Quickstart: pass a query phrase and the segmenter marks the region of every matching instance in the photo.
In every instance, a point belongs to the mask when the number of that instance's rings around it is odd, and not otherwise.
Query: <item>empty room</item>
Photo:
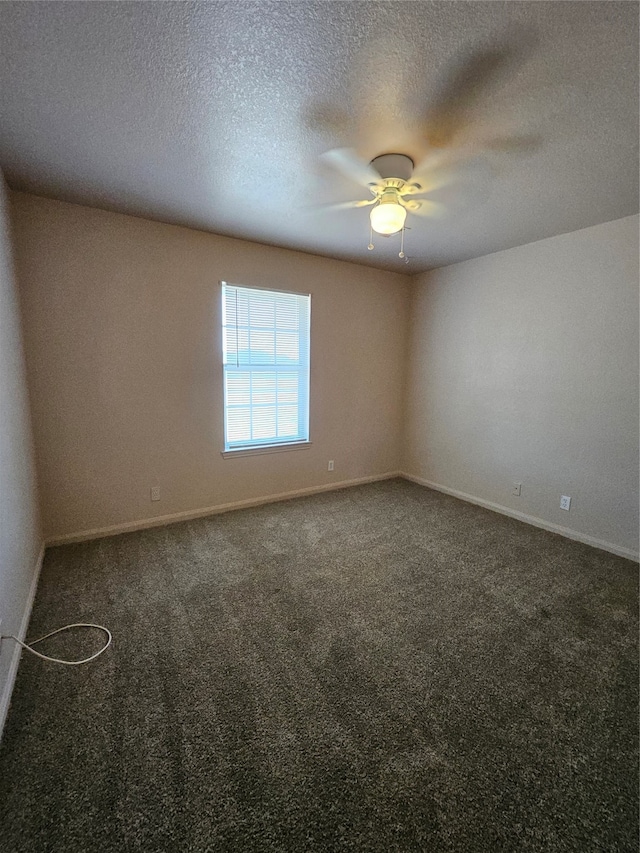
[[[0,15],[0,853],[342,853],[638,852],[639,266],[638,2],[221,1],[217,2],[2,2]]]

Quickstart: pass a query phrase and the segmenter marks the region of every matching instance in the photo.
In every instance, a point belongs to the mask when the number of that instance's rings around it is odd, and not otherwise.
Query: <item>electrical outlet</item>
[[[150,495],[151,501],[160,501],[160,488],[159,486],[155,486],[150,488]]]
[[[560,508],[569,512],[571,503],[571,497],[563,495],[560,501]]]
[[[515,496],[520,496],[521,494],[521,483],[515,482],[514,481],[512,488],[512,495]]]
[[[333,472],[334,470],[334,460],[329,460],[328,465],[328,471]]]

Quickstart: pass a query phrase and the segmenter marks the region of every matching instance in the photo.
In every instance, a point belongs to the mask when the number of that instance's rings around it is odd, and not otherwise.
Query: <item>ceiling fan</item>
[[[352,149],[343,148],[327,151],[322,156],[323,160],[354,181],[370,191],[371,198],[327,205],[325,209],[342,209],[370,207],[370,241],[367,249],[373,250],[373,232],[385,236],[403,232],[399,257],[404,258],[404,232],[407,213],[423,217],[439,217],[445,213],[445,206],[429,198],[415,198],[415,196],[427,194],[453,181],[455,174],[449,170],[434,168],[433,157],[428,159],[431,166],[427,178],[420,177],[425,167],[423,162],[416,171],[413,160],[409,156],[398,153],[384,154],[376,157],[368,164],[361,160]]]
[[[321,206],[330,210],[370,207],[370,240],[368,248],[373,249],[373,231],[386,236],[401,232],[404,239],[405,223],[414,216],[437,218],[479,201],[487,192],[494,170],[490,157],[510,153],[520,156],[536,149],[541,143],[540,138],[529,135],[503,134],[501,123],[491,118],[478,126],[477,104],[487,104],[486,96],[512,71],[525,60],[535,45],[535,34],[530,31],[515,31],[499,42],[467,50],[448,66],[431,98],[428,110],[413,116],[415,132],[411,145],[412,150],[426,148],[426,155],[416,167],[412,158],[402,153],[384,153],[368,163],[362,160],[352,148],[336,148],[321,155],[321,159],[345,176],[369,191],[369,198]],[[321,104],[309,114],[309,126],[331,133],[354,136],[365,146],[371,129],[369,125],[355,126],[349,112],[329,104]],[[452,183],[458,185],[444,204],[441,194],[437,199],[424,197]],[[382,123],[376,136],[398,137],[394,128]],[[409,116],[400,93],[397,100]],[[368,76],[376,79],[374,67]],[[399,257],[405,257],[402,243]]]

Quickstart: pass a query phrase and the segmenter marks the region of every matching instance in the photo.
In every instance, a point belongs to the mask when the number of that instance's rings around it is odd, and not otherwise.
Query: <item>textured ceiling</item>
[[[627,2],[235,2],[97,3],[0,3],[0,164],[11,188],[409,273],[413,273],[635,213],[638,209],[638,4]],[[367,191],[320,159],[323,151],[350,146],[366,162],[383,153],[399,151],[420,162],[449,166],[457,180],[433,193],[447,214],[439,219],[408,217],[405,247],[409,264],[398,259],[399,237],[375,238],[376,248],[369,252],[368,209],[312,210],[312,206],[368,197]]]

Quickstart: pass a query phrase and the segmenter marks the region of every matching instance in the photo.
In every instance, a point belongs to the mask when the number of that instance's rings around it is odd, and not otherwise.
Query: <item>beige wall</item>
[[[397,471],[400,460],[403,380],[410,282],[403,276],[122,215],[16,193],[12,195],[16,232],[16,254],[25,309],[26,348],[39,467],[45,534],[47,539],[149,518]],[[312,293],[311,449],[223,460],[222,384],[219,281]],[[150,503],[149,488],[157,483],[161,487],[162,501]],[[335,473],[327,473],[327,460],[335,459]]]
[[[52,538],[403,470],[419,479],[634,554],[638,547],[638,217],[627,218],[453,266],[412,279],[353,265],[92,209],[14,193],[16,251],[23,295],[27,357],[46,536]],[[312,292],[311,449],[223,460],[219,280]],[[559,510],[560,494],[572,495],[571,512]],[[148,488],[159,484],[163,500],[151,504]],[[511,496],[512,482],[522,482],[522,496]],[[402,404],[406,370],[408,374],[404,424]],[[327,460],[335,459],[335,473],[327,473]]]
[[[22,344],[18,298],[14,277],[4,181],[0,172],[0,603],[1,633],[20,636],[28,616],[30,597],[41,545],[37,504],[37,491]],[[14,641],[2,641],[0,648],[0,731],[9,700],[19,652]]]
[[[409,371],[407,387],[404,471],[421,479],[638,553],[638,216],[633,216],[441,269],[417,278],[412,300]],[[559,510],[560,495],[572,497],[571,512]],[[522,496],[511,497],[512,482],[522,482]]]

